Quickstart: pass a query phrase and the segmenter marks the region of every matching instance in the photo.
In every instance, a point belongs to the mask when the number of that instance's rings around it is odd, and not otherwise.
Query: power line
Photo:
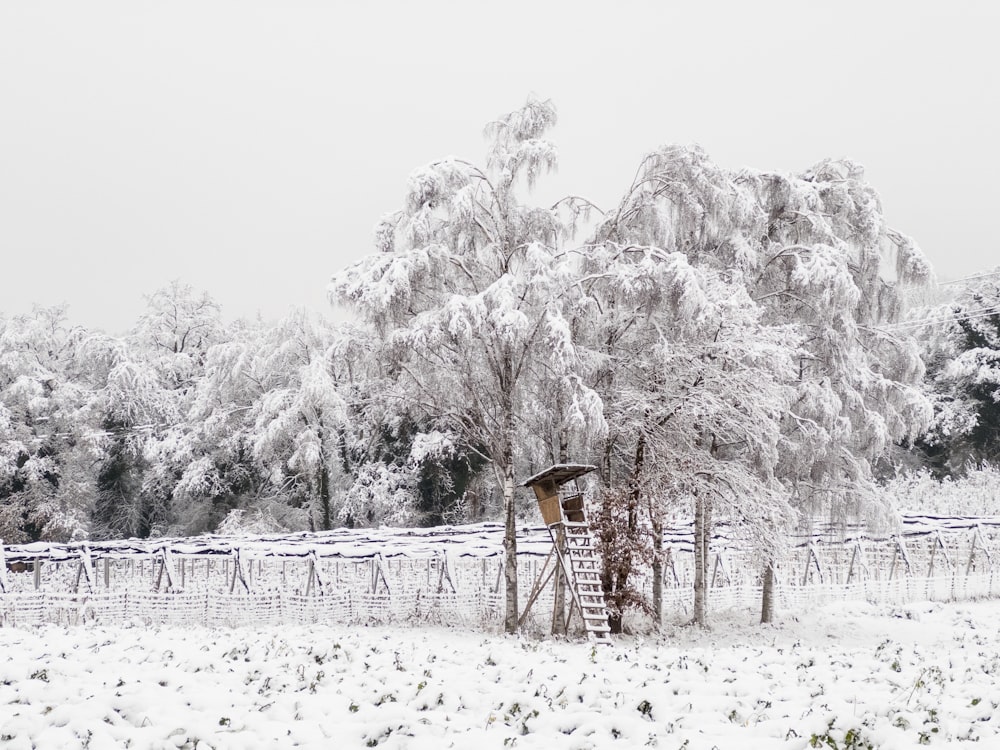
[[[892,330],[909,329],[917,328],[934,325],[941,323],[958,322],[994,316],[1000,314],[1000,306],[993,306],[995,307],[983,308],[972,311],[958,312],[954,315],[935,318],[929,318],[922,320],[918,320],[906,321],[889,326]]]
[[[937,282],[938,286],[961,283],[968,281],[972,281],[984,278],[988,278],[996,276],[1000,276],[1000,270],[993,271],[952,280]]]

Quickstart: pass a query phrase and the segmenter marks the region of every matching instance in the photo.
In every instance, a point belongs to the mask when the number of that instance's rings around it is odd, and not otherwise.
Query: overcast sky
[[[995,236],[1000,162],[1000,3],[992,2],[596,2],[308,2],[304,0],[167,2],[0,2],[0,313],[67,302],[72,321],[117,332],[129,326],[144,306],[143,297],[177,277],[213,294],[228,316],[281,316],[294,305],[326,310],[325,286],[331,274],[371,250],[371,229],[380,215],[399,206],[406,177],[416,167],[449,153],[481,161],[483,124],[522,103],[530,92],[555,100],[561,120],[551,136],[560,148],[560,174],[539,187],[543,198],[574,192],[610,207],[629,183],[641,156],[661,144],[698,142],[723,166],[799,171],[826,157],[849,157],[865,165],[892,226],[915,237],[944,279],[967,275],[1000,264],[1000,243]]]

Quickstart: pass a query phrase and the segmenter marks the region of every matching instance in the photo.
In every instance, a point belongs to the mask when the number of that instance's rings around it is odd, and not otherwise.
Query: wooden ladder
[[[580,612],[589,640],[596,643],[612,644],[607,610],[601,582],[601,562],[594,544],[594,540],[588,522],[563,522],[565,537],[565,545],[558,555],[575,603]]]

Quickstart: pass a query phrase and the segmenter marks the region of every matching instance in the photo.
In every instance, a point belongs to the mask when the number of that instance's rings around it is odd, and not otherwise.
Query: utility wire
[[[960,312],[955,315],[951,316],[908,321],[895,324],[889,327],[894,331],[914,329],[926,326],[935,325],[941,323],[958,322],[989,317],[1000,314],[1000,306],[989,308],[984,308],[974,311],[968,313]]]
[[[952,280],[937,282],[938,286],[961,283],[972,281],[984,278],[988,278],[996,276],[1000,276],[1000,270],[993,271]]]

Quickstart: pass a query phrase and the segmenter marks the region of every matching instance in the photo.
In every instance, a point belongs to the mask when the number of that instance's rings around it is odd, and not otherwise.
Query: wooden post
[[[864,554],[860,542],[856,541],[854,545],[849,567],[846,584],[850,584],[855,573],[856,566],[862,572],[867,572],[864,560]]]
[[[941,536],[940,532],[934,532],[932,540],[932,545],[928,573],[928,578],[933,577],[933,573],[935,557],[938,548],[940,548],[941,552],[949,571],[953,571],[953,565],[943,540]]]
[[[552,623],[551,634],[556,635],[563,635],[567,633],[568,625],[566,614],[566,592],[567,580],[561,565],[557,564],[554,570],[553,582],[554,590]],[[553,549],[564,549],[566,544],[565,528],[561,525],[554,527]]]
[[[890,569],[889,580],[892,580],[896,567],[898,558],[902,561],[905,566],[905,574],[910,574],[912,569],[906,548],[900,536],[893,537],[895,544],[892,563]]]
[[[548,555],[545,559],[541,571],[536,578],[523,610],[520,615],[517,628],[521,628],[530,612],[534,603],[555,572],[559,567],[557,562],[552,571],[548,571],[549,563],[553,560],[555,553],[554,545],[550,550]]]
[[[308,560],[309,564],[309,569],[305,591],[305,595],[307,596],[311,595],[314,586],[315,576],[315,560],[311,555]]]
[[[969,575],[974,566],[975,556],[978,538],[978,527],[973,530],[969,556],[965,573],[967,578]]]
[[[34,560],[33,581],[34,585],[34,589],[37,590],[40,588],[41,578],[41,574],[42,562],[41,558],[36,557]]]
[[[9,583],[7,579],[7,566],[2,543],[0,543],[0,592],[6,592],[9,588]]]
[[[721,551],[716,553],[715,564],[713,568],[711,587],[716,587],[716,583],[720,569],[722,574],[723,579],[724,580],[717,585],[723,586],[732,584],[732,579],[730,575],[723,556]]]

